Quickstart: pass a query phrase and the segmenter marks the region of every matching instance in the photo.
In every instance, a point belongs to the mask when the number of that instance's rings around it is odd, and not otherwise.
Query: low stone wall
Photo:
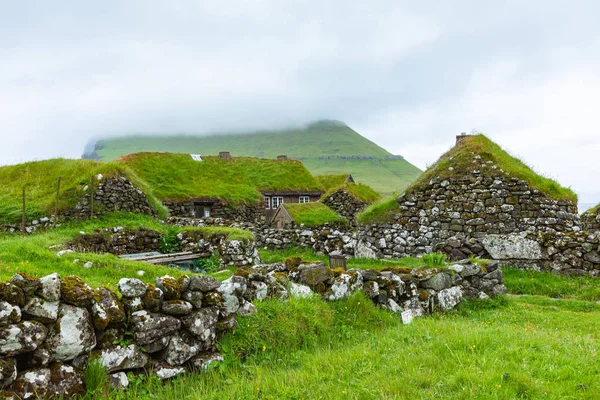
[[[51,228],[54,226],[54,217],[43,217],[25,224],[25,232],[29,234],[33,233],[39,230],[43,230]],[[12,233],[21,232],[22,228],[20,224],[0,224],[0,232],[7,232]],[[57,227],[61,225],[57,223]]]
[[[341,189],[335,191],[321,200],[321,202],[348,220],[352,225],[356,225],[356,217],[361,211],[369,205],[369,203],[361,201],[349,193],[347,190]]]
[[[218,339],[237,326],[236,315],[248,315],[257,311],[252,301],[270,298],[284,300],[291,296],[310,296],[316,292],[329,301],[342,299],[361,289],[376,304],[397,313],[410,310],[412,316],[419,316],[430,312],[451,310],[461,302],[463,297],[484,298],[506,292],[501,271],[494,265],[483,267],[469,263],[454,265],[446,269],[422,269],[392,268],[382,271],[366,270],[332,270],[321,264],[307,264],[298,259],[291,259],[286,262],[237,270],[234,276],[222,283],[206,276],[183,276],[177,279],[167,276],[156,278],[154,285],[148,285],[137,279],[123,278],[118,284],[121,297],[107,288],[92,289],[76,276],[61,278],[56,273],[39,279],[22,274],[15,274],[10,282],[0,283],[0,391],[3,398],[69,398],[85,394],[84,373],[89,362],[95,360],[106,369],[115,387],[126,387],[128,383],[127,371],[152,373],[163,381],[188,371],[204,370],[212,363],[223,360],[215,348]]]
[[[136,187],[126,177],[118,177],[104,180],[100,179],[97,187],[94,191],[94,214],[99,215],[114,212],[128,212],[156,216],[156,212],[149,204],[145,194],[141,189]],[[83,197],[74,210],[69,210],[65,212],[65,216],[71,218],[78,218],[85,219],[89,217],[91,205],[90,200],[90,189],[87,188]]]
[[[78,235],[69,245],[72,250],[83,252],[108,253],[118,255],[161,251],[161,241],[163,237],[162,233],[152,229],[141,227],[136,229],[116,227]],[[189,251],[202,254],[207,258],[217,254],[222,266],[243,266],[260,262],[254,240],[228,240],[225,234],[218,233],[207,235],[203,232],[195,230],[184,230],[176,236],[177,251]]]
[[[216,203],[211,206],[211,219],[222,219],[239,222],[256,222],[265,221],[266,219],[262,208],[257,206],[241,206],[237,208],[230,207],[224,204]],[[182,201],[178,202],[168,201],[163,201],[163,204],[168,208],[170,216],[174,217],[189,218],[202,218],[202,215],[196,215],[196,205],[191,201]]]
[[[89,359],[97,359],[110,374],[111,381],[117,386],[127,386],[128,379],[124,371],[150,372],[162,380],[181,374],[187,370],[203,370],[211,363],[223,359],[215,349],[217,339],[236,326],[235,314],[249,314],[257,310],[244,297],[239,277],[222,283],[205,276],[183,277],[176,279],[167,276],[156,279],[155,285],[148,285],[136,279],[121,279],[118,284],[122,297],[106,288],[92,290],[80,278],[73,276],[61,279],[55,274],[39,279],[17,273],[9,282],[0,284],[0,388],[5,390],[4,396],[10,398],[48,398],[59,396],[66,398],[85,394],[83,375]]]

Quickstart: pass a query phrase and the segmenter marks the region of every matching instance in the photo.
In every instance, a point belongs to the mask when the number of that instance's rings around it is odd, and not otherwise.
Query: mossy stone
[[[61,279],[61,296],[63,301],[69,304],[79,307],[89,307],[92,303],[94,295],[94,291],[80,278],[76,276],[69,276]]]

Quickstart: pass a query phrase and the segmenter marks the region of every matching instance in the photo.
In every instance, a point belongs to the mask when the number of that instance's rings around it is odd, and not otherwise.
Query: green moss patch
[[[342,217],[325,205],[320,203],[306,203],[302,204],[285,204],[285,208],[292,218],[295,224],[298,225],[303,224],[308,227],[312,227],[325,224],[326,223],[348,223],[347,219]]]
[[[388,221],[393,214],[399,210],[399,206],[395,194],[389,197],[381,200],[371,205],[361,212],[357,217],[357,222],[360,224],[369,224]]]

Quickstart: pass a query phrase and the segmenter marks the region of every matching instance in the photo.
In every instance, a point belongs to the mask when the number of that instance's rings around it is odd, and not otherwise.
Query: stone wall
[[[97,215],[114,212],[128,212],[156,216],[156,212],[150,205],[144,192],[140,189],[136,187],[125,177],[117,177],[119,178],[100,179],[97,187],[94,191],[94,214]],[[83,197],[74,210],[69,210],[65,213],[66,217],[87,219],[90,215],[90,189],[86,186]]]
[[[161,251],[161,242],[164,234],[155,230],[143,227],[136,229],[119,227],[115,227],[77,235],[69,245],[72,250],[84,252],[109,253],[119,255]],[[190,251],[194,253],[200,253],[207,258],[217,255],[222,266],[242,266],[259,262],[258,253],[255,247],[255,242],[251,240],[242,241],[238,240],[228,240],[225,234],[216,233],[208,235],[203,232],[195,230],[184,230],[175,237],[177,251]]]
[[[590,232],[600,232],[600,206],[598,209],[585,212],[580,217],[583,230]]]
[[[240,206],[236,208],[220,203],[215,203],[211,205],[211,220],[216,218],[240,222],[254,222],[265,221],[266,218],[262,208],[258,206]],[[174,217],[191,218],[201,218],[204,216],[196,216],[196,205],[191,201],[171,202],[173,201],[163,201],[163,204],[168,208],[170,216]]]
[[[369,205],[369,203],[361,201],[351,194],[343,188],[335,191],[321,200],[321,202],[345,218],[353,225],[355,225],[357,215],[365,208]]]
[[[576,206],[568,200],[554,200],[537,190],[530,188],[525,181],[507,176],[498,170],[490,175],[480,173],[483,169],[495,170],[494,165],[477,163],[481,160],[475,156],[473,166],[474,170],[472,175],[455,177],[447,180],[432,180],[424,189],[401,195],[398,199],[399,211],[394,214],[387,223],[360,227],[361,248],[380,257],[395,257],[412,256],[433,251],[434,247],[445,246],[450,239],[465,243],[474,238],[479,239],[491,234],[507,234],[519,232],[576,232],[581,230]]]
[[[76,276],[61,278],[56,273],[39,279],[23,274],[15,274],[10,282],[0,283],[0,391],[0,396],[7,398],[69,398],[85,394],[84,372],[90,360],[98,362],[108,371],[112,385],[123,388],[129,384],[126,372],[151,373],[163,381],[188,371],[200,371],[223,359],[215,347],[219,338],[237,326],[236,315],[248,315],[257,311],[252,301],[270,298],[284,300],[291,296],[310,296],[316,292],[326,300],[340,300],[361,289],[375,304],[395,312],[409,311],[413,317],[436,311],[448,311],[457,306],[464,297],[484,298],[505,292],[502,273],[495,264],[484,268],[470,263],[453,265],[447,269],[418,269],[392,268],[384,271],[364,270],[332,270],[321,264],[307,264],[298,259],[290,259],[283,263],[256,266],[237,270],[234,276],[221,283],[207,276],[183,276],[177,279],[167,276],[156,278],[154,286],[136,279],[124,278],[117,283],[121,296],[106,288],[92,289]]]

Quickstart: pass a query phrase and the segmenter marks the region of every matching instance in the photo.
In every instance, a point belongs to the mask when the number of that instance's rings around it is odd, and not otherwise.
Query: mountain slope
[[[204,155],[216,154],[221,151],[228,151],[234,156],[242,156],[272,158],[284,154],[291,158],[302,160],[313,175],[344,173],[351,173],[357,181],[362,181],[381,193],[390,193],[404,188],[420,175],[420,170],[399,156],[395,156],[362,136],[343,123],[335,121],[320,121],[301,128],[276,131],[263,131],[250,133],[198,135],[132,135],[100,140],[95,143],[93,152],[83,156],[87,158],[109,161],[127,154],[142,152],[163,151],[185,153],[196,153]]]

